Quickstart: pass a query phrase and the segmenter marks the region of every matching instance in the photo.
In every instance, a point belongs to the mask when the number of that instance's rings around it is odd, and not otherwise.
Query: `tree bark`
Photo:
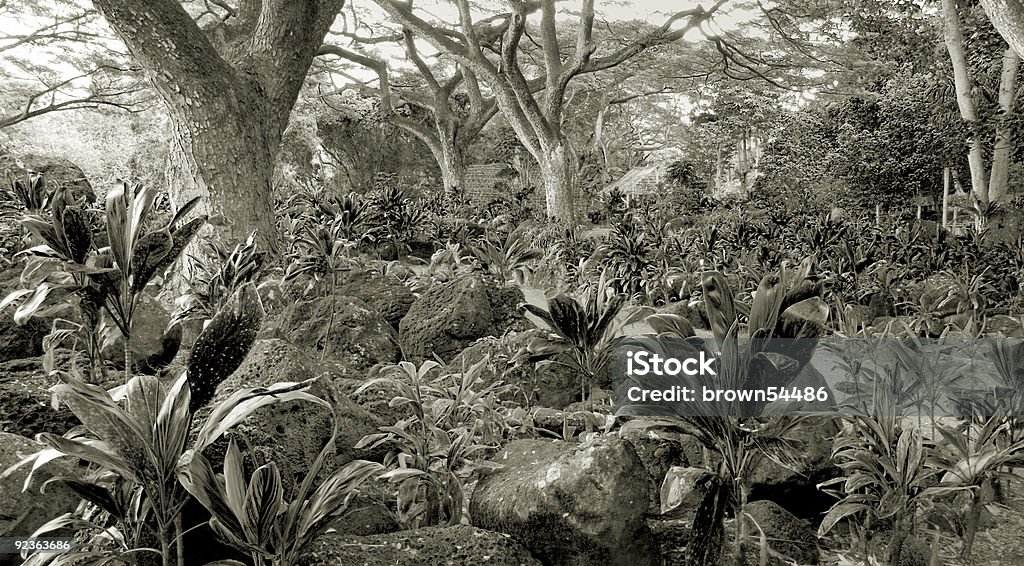
[[[942,0],[944,28],[944,38],[954,71],[954,80],[957,102],[961,116],[968,124],[971,131],[968,137],[968,159],[971,176],[972,193],[976,199],[984,205],[989,202],[982,145],[977,132],[979,120],[975,101],[972,93],[973,85],[969,76],[961,25],[955,0]]]
[[[464,153],[460,145],[457,141],[454,124],[449,124],[442,121],[436,121],[439,144],[439,155],[438,163],[441,171],[444,188],[444,193],[447,199],[458,197],[465,188],[465,166]]]
[[[548,215],[560,221],[572,223],[575,217],[574,194],[574,181],[572,168],[569,163],[568,155],[564,143],[559,143],[551,150],[543,154],[539,164],[545,191],[546,205]]]
[[[1006,41],[1015,51],[1018,56],[1024,57],[1024,0],[979,0],[982,6],[993,25]]]
[[[988,197],[991,203],[1001,204],[1006,201],[1008,196],[1008,188],[1010,157],[1014,147],[1013,134],[1010,127],[1006,122],[1013,112],[1014,100],[1016,95],[1018,71],[1020,64],[1020,58],[1011,46],[1004,53],[999,91],[1000,121],[997,126],[995,143],[992,156],[991,173],[988,190]]]
[[[256,229],[263,244],[274,250],[278,241],[272,187],[274,166],[280,141],[310,64],[345,0],[241,0],[236,15],[215,31],[216,44],[202,32],[177,0],[94,0],[96,6],[145,71],[169,109],[173,122],[175,146],[167,167],[171,196],[179,204],[197,195],[205,196],[199,212],[223,215],[230,223],[220,234],[230,242],[242,239]]]

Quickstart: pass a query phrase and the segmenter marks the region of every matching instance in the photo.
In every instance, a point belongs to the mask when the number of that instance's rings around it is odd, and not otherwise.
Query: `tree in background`
[[[1015,144],[1012,119],[1017,96],[1017,88],[1020,57],[1013,48],[1003,45],[997,49],[1001,53],[999,78],[994,97],[985,98],[984,85],[971,70],[978,71],[979,65],[969,66],[968,43],[964,36],[965,23],[956,0],[942,0],[943,35],[952,66],[956,100],[962,118],[967,126],[968,156],[972,195],[981,214],[986,215],[990,204],[998,205],[1007,201],[1010,157]],[[995,102],[997,115],[993,146],[991,152],[987,154],[983,137],[983,106],[987,102]],[[983,35],[989,21],[980,22],[974,13],[973,24],[976,35]]]
[[[576,26],[575,48],[565,53],[558,39],[555,0],[541,0],[540,5],[540,42],[544,55],[538,63],[534,79],[543,78],[544,90],[538,95],[534,93],[527,75],[532,69],[530,63],[520,60],[520,44],[525,34],[531,4],[515,0],[508,2],[510,23],[502,36],[499,53],[490,52],[481,38],[468,0],[458,0],[459,22],[453,29],[428,21],[414,11],[412,4],[395,0],[374,0],[393,19],[411,32],[474,73],[493,92],[498,106],[522,143],[538,162],[545,189],[547,215],[572,223],[575,217],[573,169],[565,144],[562,126],[567,90],[572,80],[581,74],[607,69],[618,65],[653,46],[675,41],[710,18],[724,2],[720,0],[710,9],[697,8],[676,13],[661,26],[644,32],[627,41],[620,42],[606,54],[597,55],[599,43],[594,34],[594,0],[581,0]]]
[[[10,0],[0,3],[0,19],[18,24],[0,31],[0,128],[6,128],[52,112],[94,108],[133,110],[145,105],[147,95],[141,75],[132,65],[129,55],[118,50],[119,46],[97,11],[78,0]]]

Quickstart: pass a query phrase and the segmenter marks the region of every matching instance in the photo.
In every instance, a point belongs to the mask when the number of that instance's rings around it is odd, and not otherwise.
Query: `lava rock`
[[[132,331],[129,346],[133,365],[136,371],[148,374],[154,374],[167,365],[175,358],[182,341],[182,327],[177,324],[169,329],[170,315],[157,299],[148,294],[142,294],[133,315]],[[103,358],[111,362],[116,369],[124,369],[124,339],[120,336],[101,351]]]
[[[339,295],[350,296],[358,298],[365,302],[369,308],[380,313],[391,326],[397,329],[401,320],[409,310],[416,298],[410,289],[397,277],[393,275],[381,275],[367,270],[353,270],[344,273],[337,285],[335,292]]]
[[[559,409],[563,409],[579,399],[581,387],[581,374],[559,363],[538,365],[514,363],[513,358],[542,333],[534,329],[521,332],[511,332],[501,337],[489,336],[481,338],[458,354],[450,364],[456,368],[468,368],[489,356],[488,362],[481,368],[480,377],[486,385],[502,380],[516,387],[515,397],[521,401],[528,399],[530,405]]]
[[[796,517],[774,502],[761,500],[748,503],[745,508],[746,513],[755,524],[748,527],[747,532],[756,541],[763,531],[768,547],[773,551],[786,557],[787,561],[774,556],[769,560],[769,564],[778,565],[789,564],[793,561],[802,565],[815,565],[819,563],[819,553],[816,533],[807,523]],[[757,552],[756,544],[751,543],[747,551]],[[748,563],[756,563],[756,560],[748,559]]]
[[[657,487],[662,486],[668,472],[674,467],[687,465],[687,460],[682,443],[676,434],[653,431],[641,431],[634,430],[620,433],[621,437],[631,444],[636,451],[651,480],[653,486]],[[650,492],[649,503],[649,510],[653,513],[660,513],[661,504],[658,492],[656,488]]]
[[[25,358],[30,358],[42,355],[43,351],[42,342],[44,337],[49,333],[52,323],[53,317],[34,317],[28,320],[23,324],[16,324],[13,319],[15,308],[12,306],[0,311],[0,362]],[[19,263],[0,271],[0,300],[12,292],[21,289],[20,278],[23,266]]]
[[[24,491],[24,483],[31,466],[25,466],[0,480],[0,537],[27,536],[48,521],[76,509],[80,499],[63,484],[53,483],[45,486],[45,494],[39,491],[46,480],[56,476],[78,476],[77,471],[72,464],[73,458],[64,458],[47,463],[35,472],[31,485]],[[0,470],[5,470],[27,457],[43,449],[44,445],[18,435],[0,432]]]
[[[55,411],[51,404],[52,395],[49,388],[57,383],[57,379],[46,376],[41,358],[13,360],[0,363],[0,425],[3,431],[29,437],[45,432],[61,435],[81,423],[77,417],[63,405]]]
[[[525,300],[519,288],[501,285],[473,276],[466,276],[451,281],[435,284],[424,292],[402,319],[399,326],[401,342],[407,359],[418,362],[436,355],[448,361],[479,338],[500,335],[510,329],[526,329],[525,321],[517,306]]]
[[[363,436],[376,432],[383,423],[336,389],[332,382],[332,375],[307,353],[289,343],[279,340],[258,340],[243,363],[228,379],[219,385],[214,399],[197,413],[194,427],[200,426],[213,407],[238,390],[249,387],[267,387],[276,383],[300,381],[315,378],[310,390],[312,394],[332,403],[334,418],[341,419],[334,455],[321,472],[323,477],[355,459],[381,459],[380,451],[357,450],[353,447]],[[292,401],[259,409],[204,452],[216,471],[220,471],[229,439],[234,437],[246,456],[246,466],[252,469],[271,460],[276,463],[287,487],[304,477],[332,433],[332,410],[322,405],[307,401]]]
[[[322,297],[309,301],[300,301],[286,307],[280,315],[268,323],[260,336],[266,338],[282,338],[311,352],[319,353],[353,371],[363,371],[379,363],[394,363],[400,359],[400,351],[395,331],[382,316],[358,298],[337,295],[333,297]]]
[[[472,523],[482,528],[509,533],[519,540],[546,564],[559,565],[608,564],[638,565],[655,564],[659,560],[657,547],[644,520],[651,486],[641,460],[629,443],[615,436],[600,436],[579,444],[538,440],[519,440],[508,445],[495,455],[494,461],[504,467],[481,479],[471,497],[470,512]]]
[[[62,187],[70,187],[72,195],[75,200],[83,199],[86,204],[90,204],[96,201],[96,194],[82,169],[69,160],[32,154],[26,154],[16,158],[6,156],[0,157],[0,171],[15,178],[25,178],[30,171],[41,174],[47,191],[52,191]]]

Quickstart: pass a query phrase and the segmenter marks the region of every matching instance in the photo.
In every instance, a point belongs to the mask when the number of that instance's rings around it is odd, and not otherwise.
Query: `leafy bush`
[[[508,386],[497,383],[478,387],[478,377],[486,359],[459,373],[445,374],[428,381],[429,374],[440,367],[438,363],[429,360],[418,368],[408,362],[400,362],[401,376],[371,379],[357,390],[356,394],[383,384],[398,391],[389,406],[407,408],[411,414],[393,425],[380,428],[382,432],[368,435],[357,444],[357,448],[392,447],[384,461],[386,472],[380,476],[397,486],[397,514],[400,523],[408,529],[439,524],[458,524],[465,516],[465,483],[479,468],[492,465],[481,459],[483,452],[496,449],[504,436],[508,425],[504,417],[497,409],[498,396],[510,390]]]
[[[244,475],[242,454],[234,440],[230,441],[224,460],[223,473],[218,476],[200,450],[190,450],[181,458],[180,475],[182,484],[211,514],[210,527],[228,544],[248,554],[256,565],[269,564],[287,566],[294,564],[314,540],[328,529],[331,523],[347,511],[352,497],[362,483],[384,469],[379,463],[357,460],[345,465],[317,485],[316,480],[328,458],[334,455],[339,419],[334,419],[333,433],[296,489],[286,497],[279,470],[273,461],[258,467],[248,479]],[[306,400],[330,407],[328,403],[310,395]]]

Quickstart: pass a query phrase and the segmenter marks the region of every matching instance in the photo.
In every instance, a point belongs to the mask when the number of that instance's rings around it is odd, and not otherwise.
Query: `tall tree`
[[[201,194],[207,212],[223,214],[231,223],[222,235],[234,241],[257,229],[264,244],[277,245],[272,186],[274,165],[281,138],[312,61],[345,0],[239,0],[237,7],[229,7],[205,33],[177,0],[93,0],[95,4],[147,74],[172,115],[174,145],[168,169],[168,185],[177,203]]]
[[[391,38],[404,49],[406,58],[415,68],[414,79],[404,86],[398,86],[392,77],[387,62],[380,58],[335,44],[323,45],[320,50],[321,56],[334,55],[372,70],[376,76],[377,87],[373,93],[380,97],[382,114],[391,123],[413,134],[429,148],[440,169],[446,194],[456,195],[465,183],[465,155],[469,147],[479,136],[484,127],[497,111],[497,106],[493,98],[484,95],[475,73],[467,67],[458,65],[447,73],[439,66],[432,68],[421,54],[411,31],[405,30]],[[402,115],[398,108],[405,105],[415,106],[429,115],[430,124]],[[499,28],[480,29],[483,44],[491,45],[495,43],[503,31]],[[367,41],[351,34],[351,39],[357,44]],[[381,43],[381,38],[374,38],[372,43]]]
[[[700,7],[675,13],[661,25],[629,40],[622,41],[607,54],[597,55],[598,47],[594,32],[594,0],[581,0],[575,30],[575,47],[565,52],[558,39],[556,0],[540,0],[539,44],[543,52],[534,79],[542,79],[545,87],[540,94],[534,92],[529,78],[530,64],[520,60],[520,43],[527,31],[527,17],[537,3],[518,0],[508,0],[508,28],[504,31],[497,54],[488,50],[475,23],[469,0],[454,0],[460,18],[454,29],[429,22],[414,11],[413,3],[396,0],[373,0],[390,16],[408,30],[477,75],[493,94],[497,105],[522,143],[538,162],[543,180],[548,215],[572,223],[575,215],[573,167],[564,139],[562,126],[567,90],[573,79],[582,74],[612,68],[652,47],[675,41],[710,18],[726,0],[720,0],[709,10]]]
[[[987,167],[981,133],[981,115],[979,111],[978,86],[970,73],[962,23],[956,0],[942,0],[943,36],[952,65],[956,99],[961,116],[968,126],[968,157],[971,180],[972,193],[982,212],[986,211],[990,203],[998,204],[1004,202],[1008,195],[1008,179],[1009,161],[1013,146],[1013,137],[1006,119],[1012,115],[1016,96],[1018,71],[1021,60],[1013,48],[1006,49],[1002,57],[998,98],[1000,120],[996,127],[995,146],[992,153],[991,170]]]

